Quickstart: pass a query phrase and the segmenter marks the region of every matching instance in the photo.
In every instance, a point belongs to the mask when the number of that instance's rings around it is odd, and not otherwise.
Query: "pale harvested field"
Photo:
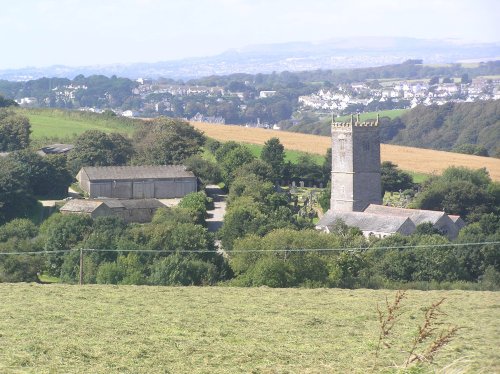
[[[0,290],[0,374],[31,373],[35,374],[110,373],[152,374],[156,373],[225,374],[250,373],[260,374],[401,373],[392,367],[403,363],[417,328],[423,321],[424,310],[433,302],[446,298],[441,310],[447,314],[439,318],[438,331],[445,329],[450,325],[460,327],[458,334],[436,357],[435,362],[411,373],[500,373],[500,293],[472,291],[409,291],[390,337],[392,348],[382,350],[377,361],[375,355],[379,330],[377,304],[383,305],[386,297],[393,299],[395,291],[377,290],[238,288],[224,287],[168,287],[95,285],[75,286],[68,285],[8,284],[2,283]],[[415,352],[423,352],[429,341]]]
[[[449,166],[463,166],[475,169],[485,167],[489,172],[492,179],[500,182],[500,159],[484,157],[410,147],[382,144],[381,151],[382,161],[391,161],[397,164],[401,169],[426,174],[439,174]],[[191,124],[212,138],[223,141],[231,140],[254,144],[263,144],[272,137],[278,137],[286,149],[295,150],[311,153],[325,155],[327,148],[331,146],[329,137],[288,132],[249,128],[238,126],[231,126],[217,125],[205,123],[191,122]]]

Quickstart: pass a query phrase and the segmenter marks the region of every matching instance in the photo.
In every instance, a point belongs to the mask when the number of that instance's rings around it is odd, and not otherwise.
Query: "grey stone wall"
[[[344,123],[332,123],[332,182],[331,209],[338,212],[347,211],[362,211],[371,203],[382,204],[381,191],[380,164],[380,140],[377,123],[367,124],[353,121]]]

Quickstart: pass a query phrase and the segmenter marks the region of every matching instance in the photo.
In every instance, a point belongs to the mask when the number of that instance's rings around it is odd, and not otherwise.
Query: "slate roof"
[[[131,209],[154,209],[166,206],[156,199],[98,199],[109,207],[113,209],[114,208],[122,208],[130,210]]]
[[[160,179],[183,178],[194,178],[195,176],[191,171],[187,171],[185,166],[181,165],[167,165],[163,166],[116,166],[94,167],[83,167],[82,169],[87,175],[90,181],[108,180],[129,180],[138,179],[142,180],[147,179]]]
[[[62,211],[78,213],[91,213],[103,204],[112,209],[123,209],[127,210],[138,209],[155,209],[166,206],[156,199],[84,199],[75,199],[67,202],[60,210]]]
[[[371,213],[381,215],[387,215],[403,217],[410,217],[413,222],[417,225],[426,222],[430,222],[434,224],[438,221],[444,216],[446,216],[446,213],[439,211],[424,210],[414,209],[409,209],[386,206],[374,204],[370,204],[364,211],[366,213]]]
[[[68,152],[74,148],[74,144],[52,144],[41,148],[41,151],[46,154],[63,154]]]
[[[101,201],[93,200],[75,199],[69,201],[63,206],[60,209],[60,211],[74,212],[81,213],[91,213],[104,203]]]
[[[353,226],[357,227],[364,232],[373,232],[394,233],[398,231],[403,225],[407,224],[414,229],[415,227],[414,223],[406,216],[394,216],[374,214],[362,212],[338,212],[334,213],[329,211],[322,218],[318,223],[317,226],[332,226],[337,219],[341,219],[349,226]]]

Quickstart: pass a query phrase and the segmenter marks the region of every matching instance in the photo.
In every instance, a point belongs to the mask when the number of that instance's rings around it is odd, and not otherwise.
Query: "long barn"
[[[121,166],[99,167],[84,167],[77,173],[77,179],[82,189],[87,192],[90,198],[97,198],[101,197],[125,199],[133,199],[156,198],[160,199],[173,198],[181,198],[189,193],[197,191],[197,178],[191,171],[187,171],[185,167],[181,165],[169,165],[165,166]]]

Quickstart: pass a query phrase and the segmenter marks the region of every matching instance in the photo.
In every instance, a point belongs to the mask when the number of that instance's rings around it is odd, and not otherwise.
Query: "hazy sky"
[[[364,36],[405,36],[421,38],[456,38],[467,41],[500,41],[500,0],[199,0],[0,0],[0,69],[61,64],[75,66],[98,64],[163,61],[188,57],[214,55],[231,48],[239,48],[247,45],[294,41],[319,41],[337,37]]]

